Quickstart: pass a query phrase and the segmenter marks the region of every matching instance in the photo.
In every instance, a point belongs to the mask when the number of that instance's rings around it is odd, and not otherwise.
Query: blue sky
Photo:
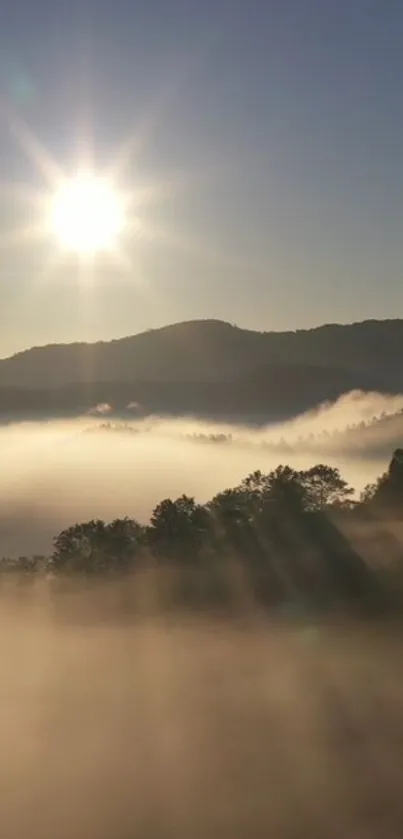
[[[0,10],[0,90],[2,106],[0,128],[0,356],[37,343],[116,337],[182,319],[216,317],[258,329],[291,329],[329,322],[403,316],[402,249],[403,213],[403,99],[400,88],[403,75],[403,7],[399,0],[221,0],[146,0],[96,0],[66,4],[53,0],[16,0]],[[54,242],[8,238],[11,231],[35,222],[36,208],[14,197],[9,184],[47,193],[48,185],[8,128],[10,108],[21,117],[58,163],[69,172],[78,161],[85,137],[91,135],[97,169],[101,172],[117,158],[118,149],[132,136],[132,154],[120,176],[125,189],[152,186],[154,200],[138,214],[156,234],[136,237],[124,245],[129,269],[101,265],[92,277],[78,276],[75,260],[53,266]]]

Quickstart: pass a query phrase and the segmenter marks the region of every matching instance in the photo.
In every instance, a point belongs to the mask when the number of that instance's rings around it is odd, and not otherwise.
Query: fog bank
[[[268,471],[283,462],[297,468],[306,468],[317,462],[325,462],[339,467],[345,477],[358,491],[385,469],[393,449],[403,437],[403,396],[389,398],[376,394],[353,393],[342,397],[334,406],[325,406],[288,422],[268,426],[255,430],[237,425],[205,423],[188,418],[177,420],[156,417],[130,423],[130,427],[115,421],[109,429],[102,427],[111,419],[88,416],[77,420],[11,424],[0,428],[2,463],[0,478],[0,555],[42,553],[50,550],[52,537],[68,524],[95,517],[109,519],[127,515],[145,522],[156,503],[163,498],[187,493],[203,503],[224,488],[238,484],[242,478],[255,469]],[[391,417],[372,422],[386,413]],[[364,429],[351,428],[364,423]]]
[[[258,615],[251,615],[240,624],[216,621],[145,620],[134,625],[124,620],[117,607],[107,623],[96,621],[97,598],[91,591],[63,603],[44,589],[29,588],[18,595],[1,591],[0,676],[3,687],[0,726],[0,833],[8,839],[72,839],[130,839],[136,835],[145,839],[245,839],[250,836],[313,839],[399,836],[403,817],[401,752],[403,683],[400,672],[400,645],[397,638],[367,631],[304,625],[291,629],[261,621]]]

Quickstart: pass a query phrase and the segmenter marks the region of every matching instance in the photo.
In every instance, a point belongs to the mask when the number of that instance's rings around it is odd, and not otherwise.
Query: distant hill
[[[120,411],[135,400],[143,412],[194,413],[206,416],[261,415],[291,415],[327,399],[334,399],[342,393],[356,388],[395,393],[403,391],[403,320],[369,321],[347,325],[327,325],[312,329],[292,332],[257,332],[240,328],[215,319],[180,323],[110,342],[61,344],[32,348],[0,361],[0,414],[36,413],[49,415],[79,412],[98,402],[109,402]]]

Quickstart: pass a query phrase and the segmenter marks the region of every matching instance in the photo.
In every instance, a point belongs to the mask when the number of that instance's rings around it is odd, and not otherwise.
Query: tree
[[[301,478],[301,474],[288,466],[280,465],[266,476],[266,489],[264,495],[265,509],[272,508],[276,508],[279,514],[284,514],[288,517],[292,515],[298,515],[305,511],[307,504],[307,494]]]
[[[338,469],[323,464],[319,464],[307,470],[299,473],[301,483],[305,491],[305,502],[306,506],[309,511],[322,511],[326,508],[331,507],[340,507],[347,506],[350,501],[354,491],[341,476]]]
[[[387,470],[374,484],[366,486],[361,496],[361,501],[368,506],[381,509],[384,512],[400,516],[403,514],[403,449],[397,448],[393,454],[391,461]]]
[[[397,448],[394,452],[389,466],[388,473],[389,480],[393,485],[399,493],[403,493],[403,449]]]
[[[271,487],[271,475],[264,474],[259,469],[248,475],[241,483],[240,489],[244,495],[245,502],[250,511],[256,512],[261,510],[263,502]]]
[[[255,524],[261,515],[266,515],[270,512],[282,512],[288,515],[303,511],[307,505],[307,493],[302,481],[300,473],[287,466],[281,465],[267,475],[258,470],[246,476],[238,487],[226,490],[215,496],[208,506],[212,513],[223,522],[240,525]]]
[[[250,510],[248,510],[248,497],[242,486],[231,489],[227,489],[219,493],[208,503],[207,508],[216,523],[220,524],[225,528],[230,528],[241,525],[246,523],[250,514]]]
[[[109,564],[124,570],[129,567],[140,550],[144,541],[144,529],[136,520],[126,517],[122,519],[117,518],[110,523],[106,528],[105,537],[106,535],[105,546],[108,554]]]
[[[160,502],[155,508],[151,517],[151,524],[148,530],[148,539],[150,543],[158,552],[167,557],[177,556],[182,559],[191,559],[200,551],[209,527],[209,518],[208,511],[203,507],[195,502],[195,498],[183,495],[174,501],[168,498]]]
[[[98,519],[74,525],[62,531],[54,540],[54,549],[48,564],[48,569],[57,572],[75,572],[87,574],[93,574],[126,570],[131,564],[141,544],[142,530],[141,526],[132,519],[124,518],[115,520],[109,525]]]
[[[359,504],[363,506],[367,506],[372,504],[378,490],[382,478],[378,478],[376,482],[367,484],[361,492],[359,498]]]

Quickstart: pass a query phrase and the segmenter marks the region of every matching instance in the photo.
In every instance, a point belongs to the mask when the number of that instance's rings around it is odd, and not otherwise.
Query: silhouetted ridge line
[[[369,321],[348,325],[330,325],[292,332],[259,332],[248,330],[217,320],[205,320],[179,323],[108,342],[60,344],[34,348],[0,361],[0,414],[37,411],[40,415],[74,413],[91,408],[91,400],[115,403],[117,410],[121,410],[125,401],[142,403],[144,413],[159,411],[176,415],[184,412],[213,417],[257,416],[261,420],[295,415],[324,401],[335,400],[342,394],[353,390],[376,391],[395,394],[403,391],[403,375],[400,362],[403,352],[403,320]]]

